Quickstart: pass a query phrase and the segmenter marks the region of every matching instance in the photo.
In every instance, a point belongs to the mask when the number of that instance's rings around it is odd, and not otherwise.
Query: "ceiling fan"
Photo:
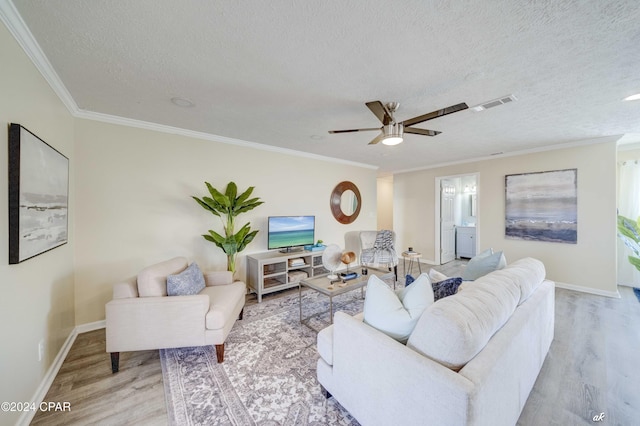
[[[400,122],[394,118],[394,114],[399,106],[399,102],[391,102],[384,104],[379,101],[366,102],[366,105],[381,122],[383,126],[379,128],[367,128],[329,131],[330,134],[380,130],[383,132],[372,140],[369,144],[376,144],[380,142],[387,145],[395,145],[403,142],[403,133],[407,133],[428,136],[436,136],[442,132],[432,130],[410,127],[414,125],[446,115],[460,111],[468,108],[467,103],[460,103]]]

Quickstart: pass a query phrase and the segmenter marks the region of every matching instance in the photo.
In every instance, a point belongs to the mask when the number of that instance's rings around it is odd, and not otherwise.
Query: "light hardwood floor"
[[[556,288],[556,317],[555,338],[541,372],[523,410],[518,425],[576,425],[599,424],[592,421],[594,416],[604,413],[603,425],[628,425],[639,424],[640,412],[640,304],[629,287],[620,287],[621,300]],[[167,423],[164,389],[158,351],[142,351],[121,354],[119,374],[111,374],[109,355],[105,351],[105,330],[96,330],[78,336],[44,400],[71,403],[71,412],[38,412],[33,420],[32,425],[80,425],[95,424],[118,425],[161,425]],[[450,264],[437,269],[451,276],[459,264]],[[265,300],[291,293],[295,289],[265,296]],[[248,295],[247,305],[256,303],[255,295]]]

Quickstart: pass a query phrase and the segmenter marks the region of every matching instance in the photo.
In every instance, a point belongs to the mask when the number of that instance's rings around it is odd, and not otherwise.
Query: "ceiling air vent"
[[[513,95],[509,95],[500,98],[485,102],[470,108],[473,110],[476,111],[481,111],[501,105],[512,102],[516,101],[518,99]]]

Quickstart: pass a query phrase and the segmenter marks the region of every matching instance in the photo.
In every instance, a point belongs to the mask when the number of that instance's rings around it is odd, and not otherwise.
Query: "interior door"
[[[454,215],[455,197],[455,186],[453,182],[449,180],[441,180],[440,197],[440,253],[441,264],[449,262],[455,259],[455,219]]]

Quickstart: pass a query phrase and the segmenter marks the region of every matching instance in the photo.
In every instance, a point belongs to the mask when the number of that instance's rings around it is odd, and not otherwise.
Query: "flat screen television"
[[[315,216],[270,216],[268,219],[268,249],[279,249],[284,252],[289,251],[294,247],[314,244],[315,240]]]

